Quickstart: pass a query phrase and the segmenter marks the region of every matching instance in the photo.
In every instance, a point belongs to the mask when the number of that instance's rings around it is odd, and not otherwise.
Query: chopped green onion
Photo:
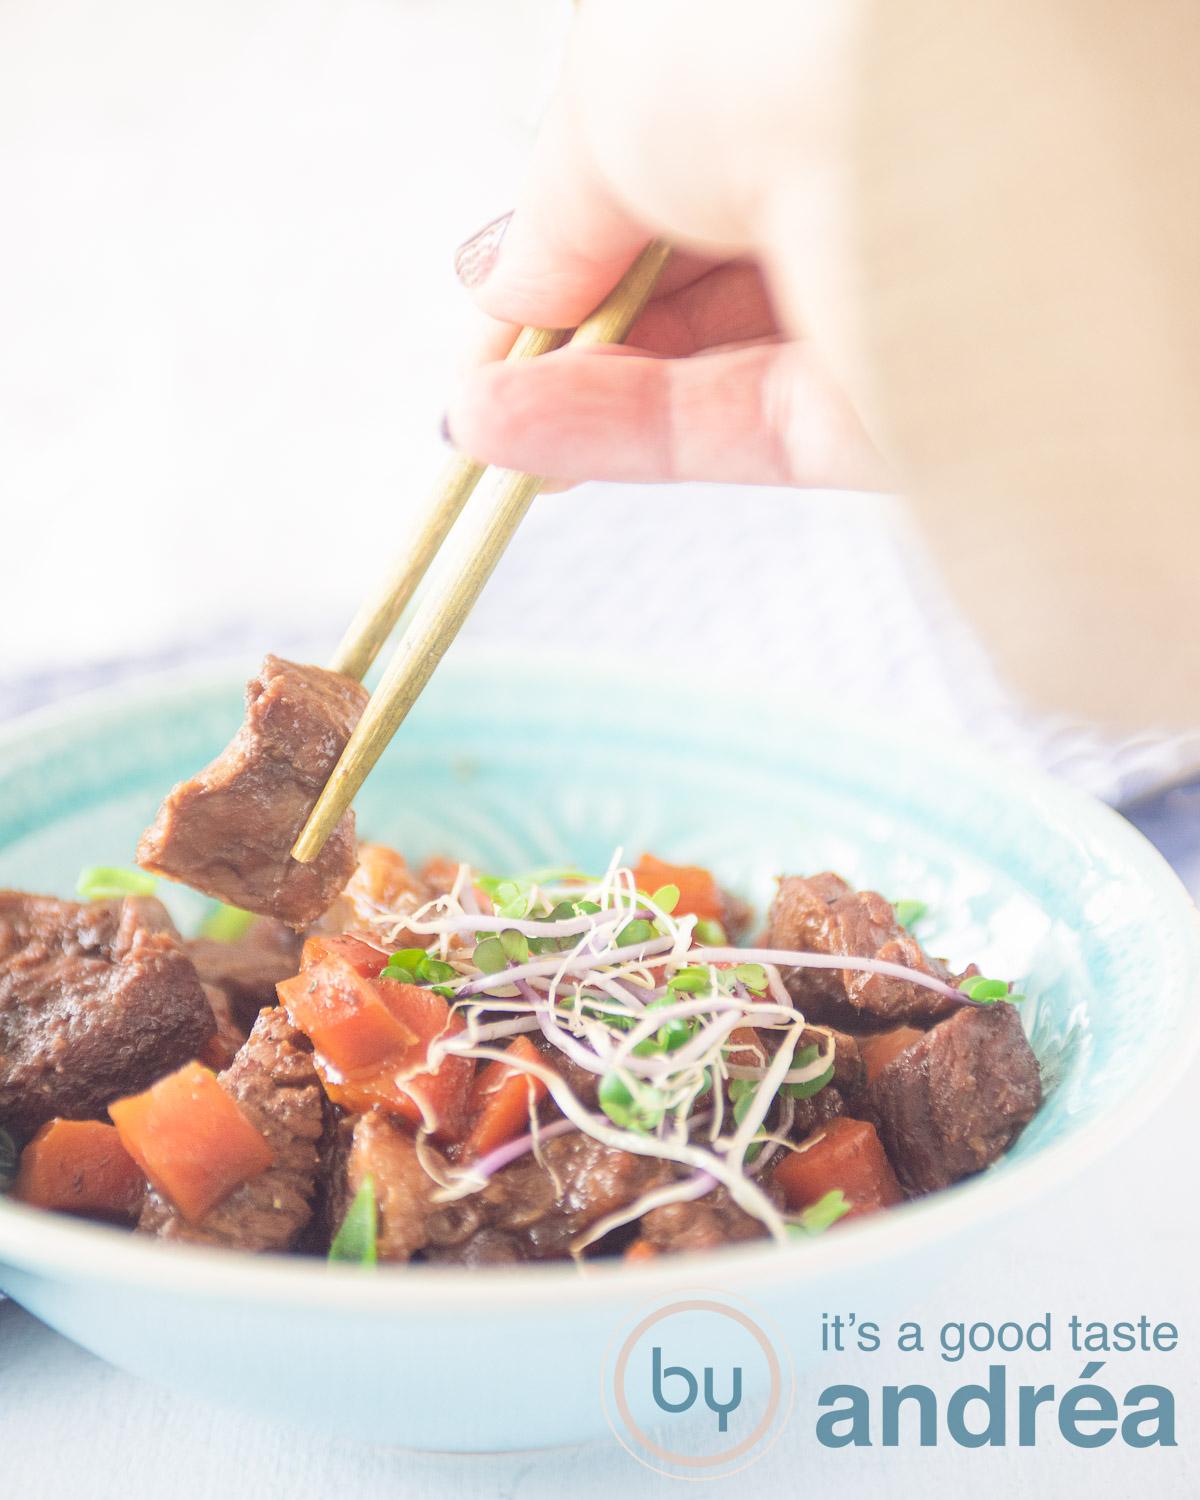
[[[15,1180],[19,1166],[20,1153],[12,1136],[7,1130],[0,1128],[0,1192],[8,1191]]]
[[[733,971],[736,978],[742,982],[748,989],[761,992],[766,990],[768,982],[766,972],[762,965],[754,963],[739,964]]]
[[[904,927],[911,929],[928,911],[927,903],[918,900],[904,899],[894,903],[894,909],[897,922]]]
[[[720,922],[710,919],[700,919],[697,923],[693,933],[696,941],[705,946],[728,946],[728,940],[724,927]]]
[[[834,1070],[832,1063],[825,1073],[810,1081],[786,1083],[781,1086],[780,1092],[794,1098],[808,1098],[814,1096],[829,1084],[833,1078]]]
[[[76,892],[87,900],[99,900],[134,895],[151,895],[157,887],[156,878],[141,871],[120,867],[93,866],[82,870],[76,883]]]
[[[530,950],[528,941],[525,936],[515,929],[505,929],[499,935],[499,942],[507,959],[517,965],[528,962]]]
[[[658,889],[651,898],[652,902],[662,911],[667,914],[672,913],[680,897],[680,892],[677,886],[668,884]]]
[[[476,944],[473,955],[473,963],[483,973],[497,973],[508,966],[508,957],[499,938],[490,936]]]
[[[343,1222],[331,1244],[327,1258],[332,1262],[345,1262],[364,1266],[375,1265],[377,1258],[377,1211],[372,1177],[368,1175],[352,1202]]]
[[[628,1086],[617,1072],[609,1072],[602,1077],[598,1089],[598,1101],[602,1110],[618,1127],[645,1133],[654,1129],[662,1120],[665,1108],[654,1102],[659,1097],[656,1090],[648,1089],[639,1091],[651,1101],[636,1099]]]
[[[787,1224],[789,1235],[796,1239],[810,1237],[824,1231],[850,1211],[851,1206],[841,1189],[833,1189],[813,1204],[801,1211],[796,1220]]]
[[[988,979],[981,975],[976,975],[963,980],[958,987],[969,999],[979,1002],[988,1002],[1009,998],[1009,984],[1003,981]]]
[[[650,941],[655,937],[655,929],[651,923],[643,919],[635,919],[629,923],[617,933],[615,940],[617,946],[629,946]]]
[[[233,944],[241,940],[256,919],[255,914],[223,903],[205,920],[200,929],[200,936],[215,941]]]

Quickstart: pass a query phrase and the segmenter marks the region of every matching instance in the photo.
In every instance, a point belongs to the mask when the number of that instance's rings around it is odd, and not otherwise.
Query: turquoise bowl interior
[[[1180,1074],[1197,1043],[1200,923],[1189,897],[1156,851],[1124,820],[1082,794],[954,743],[919,738],[874,721],[739,699],[730,686],[583,669],[567,659],[457,653],[445,662],[358,799],[359,831],[418,857],[441,851],[497,872],[562,861],[602,868],[617,847],[705,865],[764,912],[778,874],[835,869],[853,883],[929,904],[918,936],[955,966],[974,959],[987,974],[1021,981],[1024,1020],[1044,1071],[1045,1104],[1007,1157],[983,1175],[950,1191],[781,1251],[764,1244],[638,1268],[546,1266],[474,1272],[432,1267],[353,1269],[311,1261],[181,1249],[0,1201],[0,1286],[55,1328],[131,1372],[317,1430],[429,1449],[487,1451],[579,1440],[606,1430],[598,1386],[605,1344],[638,1303],[677,1287],[709,1285],[750,1297],[787,1335],[839,1293],[884,1292],[892,1303],[918,1297],[965,1234],[1062,1183],[1135,1126]],[[14,725],[0,742],[0,885],[68,895],[83,864],[124,864],[167,788],[211,758],[239,724],[243,671],[100,696]],[[207,904],[182,889],[161,888],[181,925],[194,924]]]

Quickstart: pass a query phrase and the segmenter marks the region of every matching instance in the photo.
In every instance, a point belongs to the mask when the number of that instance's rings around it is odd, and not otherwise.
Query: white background
[[[215,642],[286,646],[336,635],[444,456],[437,435],[465,304],[449,269],[454,245],[509,204],[570,11],[564,0],[7,0],[0,7],[0,549],[0,684],[15,705],[65,669],[202,654]],[[518,644],[577,639],[586,651],[685,652],[724,684],[756,678],[776,692],[842,697],[988,741],[1108,792],[1180,764],[1178,750],[1125,748],[1119,775],[1090,740],[1021,718],[948,608],[896,503],[863,497],[739,496],[704,485],[666,492],[602,489],[540,503],[468,629]],[[1072,1451],[1049,1430],[1038,1450],[819,1450],[811,1439],[815,1397],[824,1382],[925,1378],[943,1395],[985,1369],[845,1356],[801,1386],[793,1425],[772,1455],[713,1493],[868,1496],[1192,1496],[1200,1487],[1190,1456],[1198,1395],[1195,1152],[1200,1074],[1196,1071],[1148,1129],[1057,1200],[1004,1227],[915,1313],[926,1321],[1150,1317],[1179,1323],[1183,1345],[1175,1356],[1114,1356],[1105,1370],[1116,1393],[1142,1377],[1172,1385],[1180,1405],[1179,1449]],[[611,1444],[499,1459],[449,1459],[353,1447],[211,1410],[144,1386],[81,1354],[10,1304],[0,1307],[0,1495],[95,1497],[447,1497],[677,1494]],[[1010,1358],[1010,1380],[1074,1382],[1081,1361]]]

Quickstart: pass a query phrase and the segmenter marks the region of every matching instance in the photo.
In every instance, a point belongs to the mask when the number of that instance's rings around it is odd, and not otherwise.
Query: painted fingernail
[[[473,288],[483,283],[491,273],[495,265],[502,240],[512,217],[511,210],[492,221],[461,245],[455,253],[454,265],[457,276],[464,287]]]

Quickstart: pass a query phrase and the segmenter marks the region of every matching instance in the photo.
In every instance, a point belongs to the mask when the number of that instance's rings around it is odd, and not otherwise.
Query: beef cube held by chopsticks
[[[139,843],[137,860],[144,869],[180,881],[232,905],[278,919],[299,930],[317,918],[346,885],[357,865],[354,813],[347,810],[314,862],[299,864],[289,854],[367,703],[367,691],[349,676],[266,655],[259,674],[246,685],[246,720],[226,749],[194,778],[176,785]]]

